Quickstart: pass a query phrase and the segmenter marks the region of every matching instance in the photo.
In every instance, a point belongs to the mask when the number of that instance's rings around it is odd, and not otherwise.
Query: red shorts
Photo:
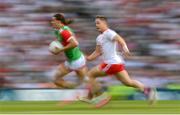
[[[103,63],[99,65],[100,70],[104,71],[105,73],[110,75],[115,74],[124,70],[125,70],[125,68],[124,64],[109,64]]]

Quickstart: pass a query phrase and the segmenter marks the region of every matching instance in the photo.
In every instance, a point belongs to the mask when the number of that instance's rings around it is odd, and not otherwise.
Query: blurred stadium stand
[[[58,64],[64,60],[64,56],[61,54],[55,56],[48,52],[48,44],[55,39],[50,26],[49,21],[54,13],[63,12],[66,17],[72,18],[76,21],[70,26],[74,29],[80,43],[80,47],[86,54],[90,54],[94,50],[95,44],[95,39],[98,34],[95,28],[94,19],[95,15],[100,14],[107,16],[109,19],[110,26],[114,29],[126,40],[133,55],[131,58],[126,60],[126,67],[132,77],[137,79],[150,86],[163,87],[170,83],[180,83],[180,0],[0,0],[0,77],[0,87],[2,88],[7,87],[36,88],[52,88],[54,87],[51,82],[53,78],[53,72],[56,68]],[[103,83],[108,81],[106,85],[111,85],[118,84],[118,82],[112,78],[98,79]],[[91,67],[98,64],[99,60],[97,61],[89,62],[87,66]],[[69,80],[75,80],[74,75],[76,74],[72,73],[66,78]]]

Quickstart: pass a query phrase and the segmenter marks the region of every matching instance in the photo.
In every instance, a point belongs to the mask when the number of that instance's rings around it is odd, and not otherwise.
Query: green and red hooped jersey
[[[65,26],[59,30],[55,30],[55,34],[59,42],[64,46],[68,45],[69,44],[69,40],[72,38],[70,37],[75,35],[74,34],[72,30],[67,26]],[[65,51],[64,52],[69,62],[71,62],[80,58],[82,54],[82,53],[78,46],[77,47],[71,48]]]

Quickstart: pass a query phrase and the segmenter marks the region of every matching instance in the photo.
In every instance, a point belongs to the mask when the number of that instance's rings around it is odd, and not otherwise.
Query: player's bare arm
[[[78,41],[73,37],[75,36],[71,36],[69,39],[69,44],[65,46],[61,49],[60,50],[59,52],[62,52],[68,50],[68,49],[77,47],[79,45]]]
[[[115,40],[121,45],[123,52],[126,57],[130,56],[130,52],[125,41],[120,35],[116,35],[114,39]]]
[[[96,48],[94,52],[88,56],[86,57],[88,61],[91,61],[95,59],[99,56],[101,55],[101,47],[98,45],[96,45]]]

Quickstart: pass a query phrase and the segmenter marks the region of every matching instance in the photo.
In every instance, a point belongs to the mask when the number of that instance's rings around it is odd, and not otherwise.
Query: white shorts
[[[65,61],[65,63],[64,63],[66,67],[72,70],[77,70],[82,67],[85,66],[86,62],[86,60],[84,56],[82,54],[81,57],[78,59],[71,62]]]

